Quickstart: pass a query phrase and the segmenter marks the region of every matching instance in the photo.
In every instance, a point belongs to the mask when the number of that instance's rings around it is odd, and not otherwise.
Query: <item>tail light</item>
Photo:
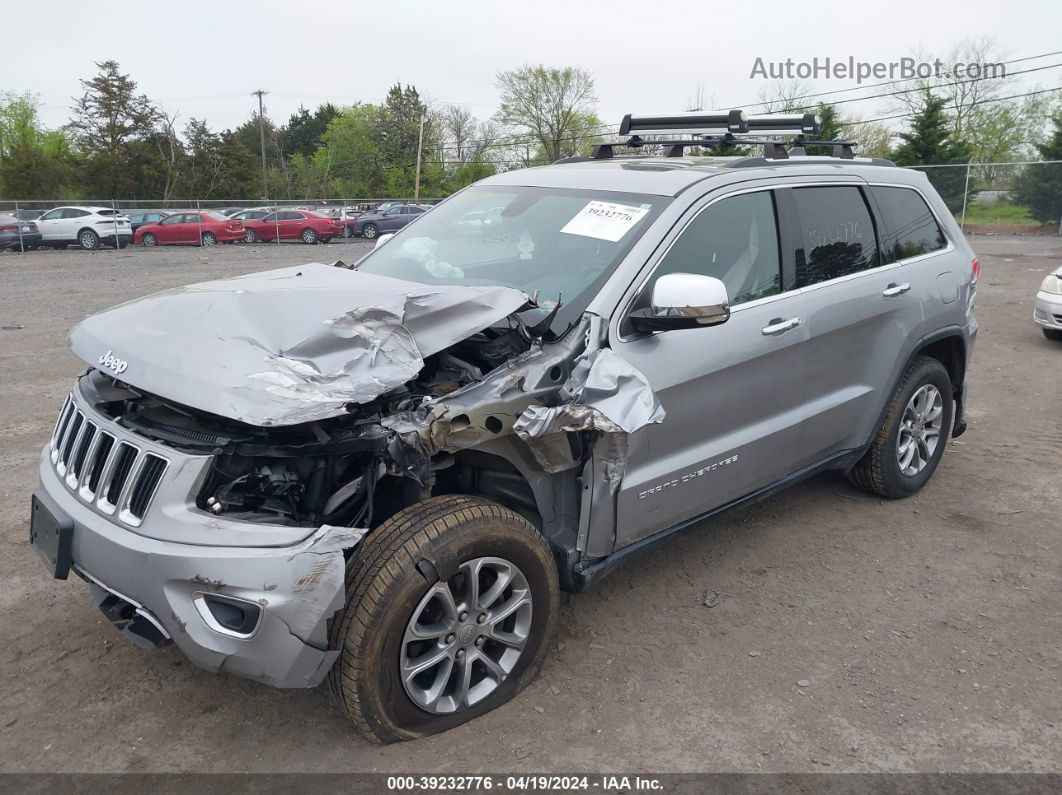
[[[0,226],[0,232],[13,232],[18,231],[18,225],[6,225],[4,226]]]
[[[976,257],[972,260],[971,267],[971,283],[976,285],[979,279],[981,270],[979,261]]]

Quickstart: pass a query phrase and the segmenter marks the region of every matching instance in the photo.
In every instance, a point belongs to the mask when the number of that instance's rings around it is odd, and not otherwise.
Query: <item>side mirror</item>
[[[388,233],[379,236],[375,242],[374,249],[378,248],[393,237],[394,237],[394,233]]]
[[[685,273],[671,273],[659,277],[654,284],[650,307],[633,311],[629,317],[632,325],[637,331],[648,332],[695,328],[717,325],[726,322],[730,316],[729,301],[725,284],[717,278],[704,275]]]

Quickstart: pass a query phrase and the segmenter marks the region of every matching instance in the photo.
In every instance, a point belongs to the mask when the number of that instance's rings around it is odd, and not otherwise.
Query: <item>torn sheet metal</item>
[[[528,300],[523,293],[506,287],[430,286],[316,263],[187,286],[126,303],[86,319],[70,334],[71,350],[92,366],[114,375],[113,361],[125,364],[120,380],[185,405],[257,426],[289,425],[341,415],[349,403],[365,403],[408,381],[420,371],[424,359],[509,316]]]
[[[328,619],[342,608],[345,600],[345,559],[343,551],[360,543],[369,529],[322,525],[314,534],[291,550],[287,560],[298,573],[290,587],[290,598],[284,610],[283,619],[293,634],[313,645],[323,649],[327,643],[325,632]]]
[[[573,431],[597,431],[608,434],[629,434],[649,424],[663,422],[665,412],[644,375],[609,348],[598,348],[579,358],[562,391],[571,401],[558,406],[529,406],[516,420],[512,430],[521,438],[528,441]]]

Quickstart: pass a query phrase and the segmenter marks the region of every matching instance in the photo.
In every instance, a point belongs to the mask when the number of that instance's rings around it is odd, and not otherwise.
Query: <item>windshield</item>
[[[433,285],[499,285],[515,288],[532,297],[537,291],[541,308],[548,312],[559,302],[579,315],[601,284],[669,200],[665,197],[626,193],[531,187],[483,187],[469,188],[435,208],[362,260],[358,270]]]

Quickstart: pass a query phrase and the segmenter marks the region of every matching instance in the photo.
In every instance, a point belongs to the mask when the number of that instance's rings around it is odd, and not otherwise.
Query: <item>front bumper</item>
[[[73,570],[89,583],[95,601],[126,635],[138,643],[153,636],[156,643],[172,640],[193,663],[213,672],[225,671],[279,687],[311,687],[319,684],[339,653],[328,649],[327,622],[344,604],[345,551],[358,546],[364,530],[324,526],[302,531],[310,534],[296,543],[286,540],[284,546],[264,546],[280,539],[263,534],[262,546],[233,546],[232,539],[248,536],[248,523],[202,514],[191,504],[180,504],[168,497],[167,487],[184,482],[180,472],[194,464],[172,454],[173,483],[164,482],[141,526],[123,526],[120,511],[108,517],[57,471],[51,443],[42,452],[39,471],[42,489],[38,497],[58,519],[69,519],[73,526],[70,553]],[[236,633],[222,626],[208,604],[233,600],[258,616],[255,625]],[[174,531],[181,519],[193,545],[176,540]],[[204,522],[215,535],[216,542],[204,541]],[[92,410],[80,395],[75,401],[86,414]],[[155,526],[164,531],[166,538],[152,538]],[[91,414],[93,422],[103,422],[101,415]]]
[[[1038,291],[1035,298],[1033,318],[1035,323],[1044,328],[1053,329],[1062,331],[1062,295]]]

